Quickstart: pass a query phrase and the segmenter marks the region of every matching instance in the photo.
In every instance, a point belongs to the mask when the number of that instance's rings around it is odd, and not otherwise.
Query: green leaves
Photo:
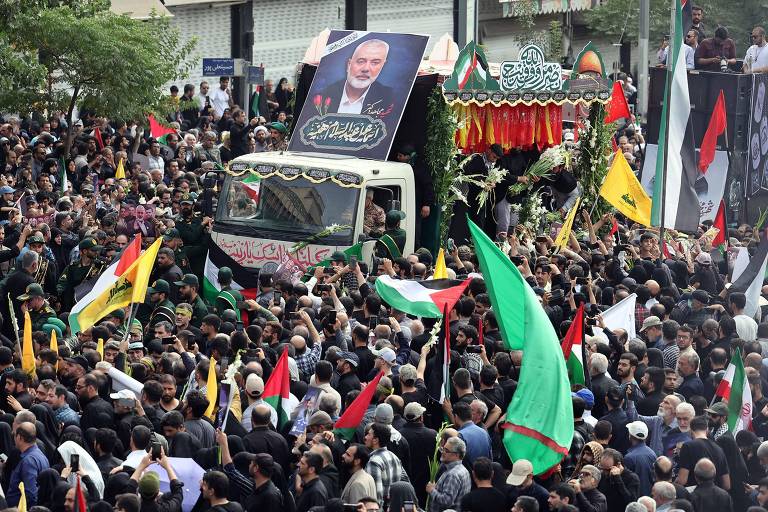
[[[0,93],[0,109],[28,111],[34,97],[34,110],[70,111],[74,105],[92,110],[109,118],[143,119],[145,112],[160,108],[165,84],[184,78],[195,63],[190,56],[196,41],[182,43],[178,33],[165,18],[154,17],[144,22],[109,12],[109,0],[0,0],[0,8],[7,8],[9,14],[0,24],[0,43],[4,50],[0,50],[0,89],[11,93]]]

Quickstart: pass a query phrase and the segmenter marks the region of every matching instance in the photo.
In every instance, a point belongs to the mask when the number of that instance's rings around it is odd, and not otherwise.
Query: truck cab
[[[373,201],[385,211],[400,210],[407,214],[399,226],[406,231],[405,255],[413,251],[416,210],[413,171],[407,163],[371,160],[335,155],[284,151],[247,154],[232,160],[220,190],[211,240],[239,264],[248,269],[274,272],[287,255],[306,268],[330,257],[335,250],[343,250],[360,241],[371,240],[363,232],[366,191],[373,190]],[[347,226],[317,240],[312,237],[334,225]],[[297,251],[291,251],[294,244],[308,240],[313,242]],[[370,254],[375,242],[371,241],[363,255]]]

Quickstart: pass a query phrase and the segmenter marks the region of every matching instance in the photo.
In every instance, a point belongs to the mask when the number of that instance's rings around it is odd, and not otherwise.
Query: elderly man
[[[700,396],[704,394],[704,384],[698,376],[697,372],[699,364],[699,357],[695,352],[682,354],[678,360],[678,372],[682,378],[682,382],[676,391],[688,400],[693,396]]]
[[[395,96],[392,89],[377,81],[380,74],[386,63],[390,45],[380,39],[369,39],[358,45],[346,66],[346,80],[333,83],[321,92],[322,98],[330,98],[330,104],[326,112],[334,112],[342,114],[358,114],[371,115],[377,117],[385,117],[393,112],[394,100]]]
[[[712,461],[706,457],[697,462],[694,468],[694,475],[696,479],[697,485],[691,496],[691,502],[697,512],[731,512],[733,509],[731,497],[727,492],[721,489],[714,484],[714,480],[716,475],[716,469]]]
[[[448,509],[458,509],[461,498],[471,490],[472,481],[469,473],[462,461],[466,453],[466,445],[460,438],[454,437],[447,440],[441,452],[441,475],[437,482],[427,482],[426,489],[430,497],[429,512],[441,512]]]
[[[20,460],[12,470],[6,498],[9,508],[18,506],[21,495],[19,489],[19,484],[24,483],[27,505],[31,507],[37,505],[38,493],[37,477],[41,471],[49,468],[48,459],[37,445],[37,434],[35,424],[28,422],[24,422],[17,426],[14,435],[15,446],[20,451]]]
[[[672,501],[676,499],[676,491],[674,486],[668,482],[656,482],[652,489],[652,496],[656,504],[656,512],[666,512],[672,509]]]
[[[592,465],[584,465],[579,472],[579,478],[571,480],[568,483],[574,491],[576,498],[575,504],[580,511],[601,512],[607,512],[607,506],[606,498],[597,488],[601,480],[601,471],[596,467]]]

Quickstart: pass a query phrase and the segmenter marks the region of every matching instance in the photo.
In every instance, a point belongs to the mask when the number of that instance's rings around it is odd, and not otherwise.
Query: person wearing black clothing
[[[608,446],[622,453],[626,453],[630,445],[626,426],[629,422],[627,415],[622,407],[624,400],[624,396],[619,387],[616,386],[609,389],[606,395],[605,399],[609,412],[599,419],[609,421],[612,426],[612,435]]]
[[[497,161],[503,157],[503,148],[498,144],[492,144],[482,153],[474,154],[465,164],[462,171],[463,175],[479,175],[479,180],[483,180],[488,176],[489,170],[497,165]],[[469,185],[466,204],[459,202],[455,205],[454,214],[458,218],[463,218],[467,213],[471,220],[481,227],[485,227],[487,211],[494,206],[486,204],[479,212],[477,208],[480,187],[475,185]],[[467,223],[453,223],[451,227],[451,236],[458,245],[466,243],[471,239]]]
[[[351,335],[354,347],[353,352],[358,358],[359,362],[356,371],[358,377],[361,382],[367,382],[368,375],[374,367],[375,361],[375,357],[368,346],[369,329],[366,325],[358,324],[352,330]]]
[[[230,485],[227,475],[220,471],[210,470],[204,474],[200,484],[200,497],[209,503],[210,508],[206,509],[210,512],[243,512],[242,506],[237,502],[228,501],[229,489]]]
[[[33,275],[37,272],[40,255],[31,250],[24,253],[21,258],[21,264],[0,283],[0,296],[6,297],[6,300],[0,300],[0,314],[4,320],[2,323],[2,334],[12,340],[16,339],[16,333],[14,331],[9,306],[8,296],[15,298],[25,293],[28,285],[34,282]],[[24,316],[20,309],[21,301],[13,300],[13,305],[15,316],[18,320],[23,320]],[[24,323],[19,321],[20,326]]]
[[[410,448],[410,468],[409,477],[416,493],[421,503],[425,503],[427,495],[426,486],[430,476],[429,463],[434,454],[437,435],[436,431],[424,425],[423,421],[426,410],[419,402],[411,402],[406,405],[404,412],[405,424],[400,431],[402,437],[406,439]]]
[[[476,488],[461,498],[460,505],[461,510],[467,512],[507,512],[505,493],[493,487],[492,482],[494,474],[492,462],[483,456],[475,460],[472,470],[472,477]]]
[[[653,416],[657,414],[660,405],[664,397],[663,388],[665,377],[664,369],[650,365],[644,372],[640,382],[640,387],[645,395],[642,399],[637,400],[636,405],[638,414],[645,416]]]
[[[116,467],[121,466],[123,461],[113,456],[113,451],[117,442],[117,436],[113,429],[107,428],[100,428],[95,433],[92,445],[93,449],[94,459],[102,475],[104,481],[106,482],[111,471]]]
[[[166,455],[162,451],[159,464],[167,472],[170,483],[170,492],[159,494],[159,479],[156,473],[152,473],[142,476],[143,471],[153,462],[151,453],[147,453],[141,460],[128,482],[125,492],[135,494],[140,493],[142,512],[181,512],[181,506],[183,499],[183,491],[184,483],[178,479]]]
[[[271,413],[270,407],[266,404],[261,404],[254,407],[252,414],[252,423],[253,429],[243,439],[244,450],[250,453],[266,453],[271,455],[276,463],[282,467],[284,474],[288,474],[290,457],[290,450],[284,437],[278,433],[270,429]]]
[[[93,427],[97,428],[114,426],[114,409],[111,404],[99,396],[98,392],[99,386],[99,381],[95,374],[91,373],[78,378],[75,389],[82,411],[82,415],[80,421],[80,427],[83,432],[87,432],[89,428]],[[80,359],[80,356],[74,359]]]
[[[323,458],[319,455],[315,453],[305,453],[301,458],[298,465],[298,472],[294,483],[291,487],[296,497],[296,512],[308,512],[311,507],[318,506],[324,506],[328,499],[328,493],[319,476],[323,466]]]
[[[257,118],[252,118],[249,123],[245,112],[239,109],[235,109],[232,113],[232,122],[229,129],[230,135],[230,141],[232,153],[232,159],[248,153],[248,142],[251,131],[257,124]]]
[[[714,480],[716,475],[716,469],[711,461],[705,458],[700,460],[696,465],[694,469],[694,475],[698,484],[691,495],[691,502],[697,512],[733,512],[733,507],[731,497],[727,492],[721,489],[714,484]]]
[[[271,480],[273,474],[276,469],[272,457],[267,454],[258,454],[252,457],[250,472],[253,478],[255,486],[253,493],[246,497],[244,502],[245,508],[248,512],[281,512],[283,509],[283,497],[280,491]]]
[[[688,486],[696,485],[694,470],[696,463],[703,458],[707,458],[713,462],[717,470],[716,484],[726,490],[730,489],[731,483],[728,464],[725,454],[720,446],[713,440],[707,437],[708,422],[706,417],[698,416],[691,419],[690,428],[693,439],[683,444],[680,450],[679,459],[679,468],[676,482],[681,485]]]
[[[417,154],[414,146],[410,144],[403,144],[395,150],[395,160],[402,163],[406,163],[410,164],[414,174],[414,181],[416,197],[417,217],[415,235],[416,247],[420,246],[422,224],[430,215],[435,202],[434,189],[431,172],[429,170],[423,157]]]
[[[334,387],[340,395],[342,402],[342,407],[345,401],[345,398],[349,392],[355,390],[359,391],[362,389],[360,380],[356,372],[357,365],[359,364],[359,359],[356,354],[349,352],[342,352],[337,362],[337,370],[340,375],[336,384]]]
[[[636,474],[623,466],[623,457],[620,452],[614,449],[608,448],[603,453],[600,459],[599,467],[603,473],[598,489],[603,493],[606,499],[607,505],[609,511],[618,510],[624,510],[627,504],[637,499],[639,492],[639,487],[640,483],[639,478]]]

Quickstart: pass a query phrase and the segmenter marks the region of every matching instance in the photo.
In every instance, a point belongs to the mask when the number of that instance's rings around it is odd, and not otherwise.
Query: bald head
[[[17,447],[21,448],[18,444],[25,445],[35,444],[36,440],[36,427],[34,423],[30,422],[22,422],[16,429],[15,433],[16,435],[16,439]]]
[[[694,475],[698,483],[705,482],[714,480],[716,474],[716,470],[715,466],[711,460],[707,458],[703,458],[697,462],[694,468]]]
[[[301,336],[297,335],[295,335],[291,337],[290,342],[294,347],[297,351],[303,351],[306,347],[306,343],[305,339]]]
[[[647,281],[646,281],[645,285],[649,290],[652,296],[654,296],[658,295],[660,291],[660,287],[659,283],[654,280],[649,280]]]

